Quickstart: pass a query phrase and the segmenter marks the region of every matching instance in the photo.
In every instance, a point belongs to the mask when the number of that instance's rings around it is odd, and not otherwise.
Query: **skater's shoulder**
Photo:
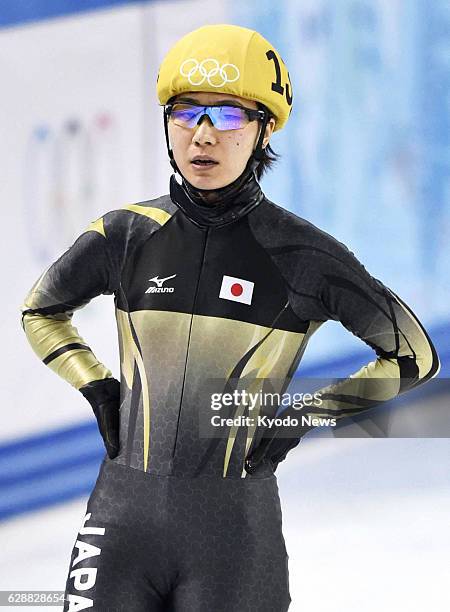
[[[135,215],[139,215],[152,220],[162,225],[167,222],[177,209],[176,205],[172,201],[169,195],[165,194],[156,198],[146,200],[133,203],[129,203],[124,205],[120,208],[120,212],[129,212]]]
[[[176,206],[173,204],[168,195],[164,195],[157,198],[142,201],[126,203],[119,207],[108,211],[98,218],[90,223],[85,231],[94,231],[104,236],[109,242],[122,241],[143,232],[149,234],[163,226],[171,217],[176,211]]]

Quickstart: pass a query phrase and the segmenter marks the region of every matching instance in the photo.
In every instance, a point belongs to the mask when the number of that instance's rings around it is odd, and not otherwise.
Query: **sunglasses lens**
[[[244,110],[236,107],[228,106],[223,106],[219,107],[211,107],[211,114],[213,118],[213,122],[215,127],[220,130],[231,130],[240,129],[246,126],[248,122],[248,118]]]
[[[196,126],[200,117],[206,113],[211,120],[215,128],[219,130],[231,130],[240,129],[246,126],[249,121],[247,114],[243,109],[231,106],[197,106],[188,104],[176,103],[172,108],[170,115],[173,122],[178,126],[192,128]]]
[[[202,107],[198,107],[193,105],[183,104],[175,104],[171,110],[170,117],[176,125],[183,127],[187,127],[191,128],[195,126],[200,116],[202,111]]]

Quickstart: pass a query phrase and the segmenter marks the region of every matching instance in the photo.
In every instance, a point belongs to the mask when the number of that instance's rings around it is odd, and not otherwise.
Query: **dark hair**
[[[273,166],[281,156],[281,154],[276,153],[271,147],[269,142],[263,150],[263,157],[256,169],[256,174],[258,181],[261,180],[262,176],[273,167]],[[266,106],[261,103],[257,102],[258,108],[266,111],[269,115],[269,119],[274,116],[270,112]]]
[[[258,182],[266,172],[271,169],[273,165],[277,162],[281,155],[276,153],[271,147],[269,143],[263,150],[263,158],[260,162],[256,169],[256,174]]]

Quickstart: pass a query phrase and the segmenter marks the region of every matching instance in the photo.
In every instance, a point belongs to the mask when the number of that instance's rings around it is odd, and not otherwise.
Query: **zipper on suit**
[[[198,275],[191,315],[185,361],[181,394],[176,428],[175,437],[172,453],[172,458],[175,457],[181,414],[183,402],[187,364],[189,353],[193,319],[196,308],[197,299],[200,281],[204,265],[207,245],[210,230],[209,226],[206,230],[201,263]]]

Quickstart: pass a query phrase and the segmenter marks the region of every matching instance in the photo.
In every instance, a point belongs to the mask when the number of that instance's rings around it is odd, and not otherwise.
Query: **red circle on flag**
[[[243,292],[243,288],[241,284],[237,283],[234,283],[231,287],[231,294],[236,297],[240,296]]]

